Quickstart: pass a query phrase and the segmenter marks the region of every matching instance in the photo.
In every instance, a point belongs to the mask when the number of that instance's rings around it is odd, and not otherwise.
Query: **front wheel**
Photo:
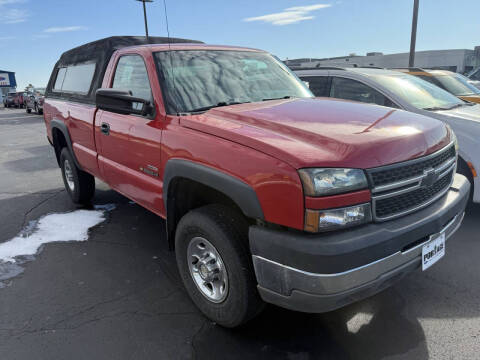
[[[248,225],[243,217],[228,207],[217,205],[209,205],[191,211],[182,218],[178,225],[175,238],[176,258],[180,274],[189,296],[201,311],[205,315],[213,321],[225,327],[236,327],[250,320],[262,310],[264,305],[256,289],[256,282],[251,259],[248,249]]]
[[[93,176],[81,170],[76,166],[73,158],[70,152],[67,148],[63,148],[60,157],[60,162],[63,180],[66,190],[74,203],[84,205],[89,203],[94,195],[95,187],[95,181]]]

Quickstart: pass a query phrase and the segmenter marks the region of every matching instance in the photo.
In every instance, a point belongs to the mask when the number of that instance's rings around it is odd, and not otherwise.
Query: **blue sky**
[[[380,51],[385,53],[406,52],[409,48],[413,0],[236,0],[166,0],[171,36],[199,39],[209,43],[246,46],[264,49],[282,58],[342,56],[351,53],[364,54],[371,51]],[[0,69],[16,71],[19,89],[30,83],[41,87],[47,83],[52,67],[62,52],[78,45],[101,38],[114,35],[144,35],[143,15],[140,2],[132,0],[83,0],[79,1],[51,0],[0,0]],[[460,48],[472,48],[480,43],[480,0],[420,0],[417,46],[417,50]],[[148,6],[150,35],[166,35],[163,0],[156,0]]]

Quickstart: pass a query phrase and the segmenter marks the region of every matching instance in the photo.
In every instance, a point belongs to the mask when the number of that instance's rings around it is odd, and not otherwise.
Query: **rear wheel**
[[[26,111],[27,113],[31,113],[31,109],[27,106],[29,105],[26,106]]]
[[[248,248],[248,225],[243,217],[228,207],[217,205],[210,205],[190,211],[182,218],[177,226],[175,241],[177,265],[187,291],[193,301],[206,317],[225,327],[236,327],[250,320],[262,310],[264,305],[258,294],[256,287],[256,281]]]
[[[73,202],[77,204],[88,204],[94,195],[95,187],[95,181],[93,176],[81,170],[76,166],[73,158],[70,152],[67,148],[63,148],[60,157],[60,164],[65,187]]]

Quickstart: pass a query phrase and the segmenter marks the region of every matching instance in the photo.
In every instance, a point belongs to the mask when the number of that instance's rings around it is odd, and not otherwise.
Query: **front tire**
[[[67,148],[63,148],[60,157],[60,163],[62,174],[62,176],[66,190],[74,203],[84,205],[89,204],[94,195],[95,189],[95,181],[93,176],[79,169],[75,164],[73,157]]]
[[[203,314],[215,322],[225,327],[236,327],[255,317],[263,308],[264,304],[260,298],[256,288],[256,282],[251,259],[248,249],[248,225],[243,217],[231,209],[221,205],[208,205],[189,212],[181,219],[177,227],[175,241],[177,265],[185,287],[190,297]]]
[[[30,114],[31,112],[31,110],[28,106],[27,104],[26,111],[26,112]]]

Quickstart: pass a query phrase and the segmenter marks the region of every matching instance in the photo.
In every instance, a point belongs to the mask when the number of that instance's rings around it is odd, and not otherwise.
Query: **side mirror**
[[[129,91],[107,88],[101,88],[96,91],[96,105],[99,109],[121,114],[133,114],[145,116],[147,115],[151,115],[153,111],[153,107],[151,106],[150,101],[132,96],[131,92]]]

